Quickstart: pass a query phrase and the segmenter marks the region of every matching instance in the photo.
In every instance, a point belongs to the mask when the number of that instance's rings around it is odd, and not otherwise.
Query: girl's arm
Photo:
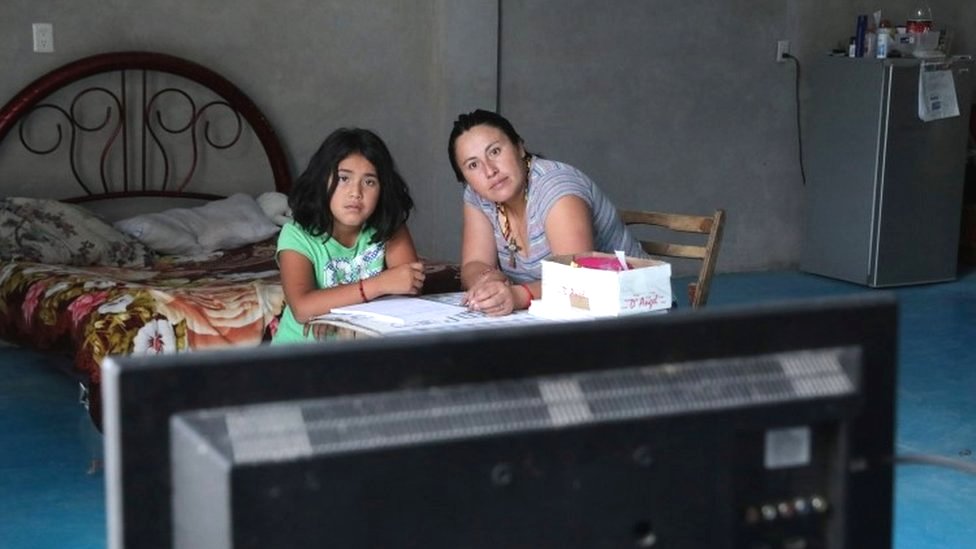
[[[424,265],[419,260],[410,234],[406,224],[403,224],[385,244],[385,251],[386,269],[377,275],[363,281],[363,287],[366,298],[370,300],[385,295],[417,295],[421,292],[425,278]]]
[[[416,252],[409,232],[404,224],[386,244],[387,269],[374,277],[351,283],[328,288],[317,288],[312,263],[307,257],[294,250],[283,250],[278,253],[278,259],[285,298],[296,320],[303,323],[316,316],[328,313],[334,308],[363,302],[363,293],[367,300],[390,294],[418,294],[422,288],[424,277],[423,265],[417,259]]]
[[[417,262],[418,258],[413,241],[406,224],[403,224],[393,235],[387,243],[385,252],[387,268],[393,268],[403,264]]]
[[[278,253],[278,259],[282,284],[286,301],[297,321],[303,323],[316,316],[328,313],[333,308],[362,302],[358,283],[348,284],[322,289],[317,288],[312,263],[307,257],[294,250],[283,250]]]

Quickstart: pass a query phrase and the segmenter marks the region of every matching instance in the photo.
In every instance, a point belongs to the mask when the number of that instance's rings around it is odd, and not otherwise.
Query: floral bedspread
[[[97,426],[101,424],[100,388],[100,365],[104,357],[115,354],[155,354],[234,346],[255,346],[271,338],[284,304],[278,269],[274,261],[275,241],[271,239],[203,259],[165,258],[156,261],[151,268],[79,267],[17,261],[0,262],[0,339],[44,350],[63,351],[73,356],[73,367],[81,376],[89,392],[89,412]]]

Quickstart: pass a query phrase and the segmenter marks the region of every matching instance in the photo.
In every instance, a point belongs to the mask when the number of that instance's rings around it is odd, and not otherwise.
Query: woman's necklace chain
[[[502,235],[506,243],[505,247],[509,253],[509,266],[514,269],[516,266],[517,253],[522,250],[518,243],[516,238],[512,231],[510,221],[505,211],[504,207],[499,202],[496,206],[497,212],[502,221]]]
[[[522,248],[518,243],[516,236],[512,231],[510,219],[502,203],[496,203],[496,212],[501,221],[501,228],[502,236],[506,243],[505,247],[509,253],[509,267],[513,269],[516,267],[517,257]],[[523,188],[523,194],[526,204],[525,215],[527,215],[528,207],[528,191],[529,179],[531,171],[531,156],[527,156],[526,161],[526,173],[525,184]]]

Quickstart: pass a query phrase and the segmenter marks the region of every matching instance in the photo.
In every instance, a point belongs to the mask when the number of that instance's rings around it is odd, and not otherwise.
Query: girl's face
[[[330,207],[334,220],[333,229],[337,237],[351,235],[356,237],[375,209],[380,195],[380,183],[374,165],[361,154],[353,153],[339,162],[335,181],[330,181],[330,186],[336,186],[330,202]]]
[[[489,125],[482,124],[473,127],[458,137],[455,143],[455,158],[465,179],[475,192],[484,198],[496,202],[505,202],[515,196],[519,196],[526,179],[525,152],[523,146],[514,144],[502,130]]]

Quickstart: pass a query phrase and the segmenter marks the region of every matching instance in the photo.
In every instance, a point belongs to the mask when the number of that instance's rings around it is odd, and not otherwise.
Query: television
[[[882,548],[891,546],[897,307],[891,295],[870,295],[493,330],[152,357],[111,357],[104,366],[106,465],[110,547],[533,547]]]

